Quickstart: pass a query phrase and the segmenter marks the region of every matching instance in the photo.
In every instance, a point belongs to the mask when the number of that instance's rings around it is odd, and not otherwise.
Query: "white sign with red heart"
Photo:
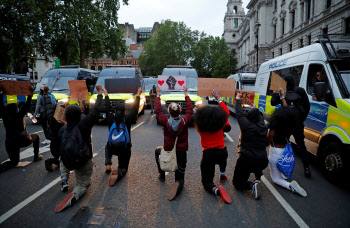
[[[183,90],[183,88],[186,84],[186,76],[175,76],[159,75],[158,78],[158,86],[159,86],[161,90]]]

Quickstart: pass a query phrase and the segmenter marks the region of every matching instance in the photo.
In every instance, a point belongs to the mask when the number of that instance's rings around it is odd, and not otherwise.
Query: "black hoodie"
[[[268,129],[264,121],[263,116],[257,108],[250,109],[246,117],[243,113],[240,100],[237,100],[235,106],[236,114],[236,118],[240,127],[241,131],[241,147],[240,156],[245,157],[251,159],[261,159],[263,160],[267,158],[266,146],[267,144],[267,135]]]

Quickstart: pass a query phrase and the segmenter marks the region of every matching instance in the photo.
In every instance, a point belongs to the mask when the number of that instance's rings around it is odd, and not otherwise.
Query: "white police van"
[[[349,172],[350,154],[350,37],[342,35],[323,35],[318,37],[316,43],[270,60],[261,65],[256,79],[255,88],[256,93],[254,101],[259,110],[263,112],[268,119],[276,107],[272,106],[270,102],[273,91],[269,90],[271,73],[274,72],[283,77],[287,75],[292,75],[296,81],[296,85],[304,88],[308,95],[311,107],[309,114],[305,123],[305,143],[308,151],[316,156],[322,170],[327,177],[332,180],[340,180],[344,173]]]

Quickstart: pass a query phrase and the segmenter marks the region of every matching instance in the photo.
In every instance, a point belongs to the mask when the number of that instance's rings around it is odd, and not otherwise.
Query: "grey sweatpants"
[[[91,158],[88,162],[78,170],[73,170],[75,171],[76,181],[76,185],[74,189],[73,188],[73,193],[75,197],[77,200],[85,194],[87,189],[91,184],[91,180],[93,169],[93,162]],[[60,164],[61,179],[67,179],[69,178],[70,170],[67,169],[61,161]]]

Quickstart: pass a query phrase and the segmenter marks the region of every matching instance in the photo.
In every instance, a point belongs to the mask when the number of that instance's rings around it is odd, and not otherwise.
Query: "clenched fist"
[[[177,80],[172,76],[170,76],[166,81],[167,85],[169,86],[169,90],[175,90],[175,86],[177,82]]]

